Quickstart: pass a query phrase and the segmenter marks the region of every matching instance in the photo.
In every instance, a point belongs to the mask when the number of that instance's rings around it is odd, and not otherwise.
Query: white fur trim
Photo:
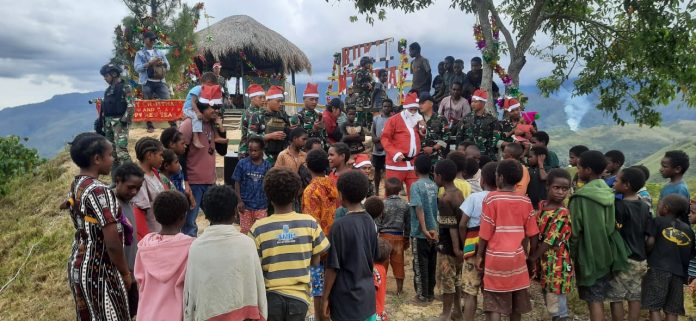
[[[221,98],[215,99],[211,99],[201,98],[200,97],[199,102],[210,105],[220,105],[222,104],[222,100]]]
[[[519,103],[509,106],[507,110],[510,111],[520,107],[520,103]]]
[[[372,164],[369,160],[365,160],[361,162],[353,165],[356,168],[360,168],[364,166],[368,165],[372,166]]]
[[[385,168],[388,170],[401,171],[410,171],[415,169],[413,165],[412,166],[410,161],[409,161],[405,163],[408,165],[402,167],[390,165],[385,165]]]
[[[259,96],[265,96],[265,93],[263,91],[259,91],[259,92],[248,93],[246,94],[249,98]]]
[[[485,101],[483,102],[487,101],[487,99],[479,96],[472,96],[472,100]]]
[[[402,120],[404,121],[404,124],[409,132],[410,135],[409,150],[408,156],[411,157],[415,156],[415,155],[417,151],[416,144],[416,140],[415,136],[416,134],[413,129],[413,128],[409,126],[407,121],[403,113],[401,113]]]
[[[307,93],[309,94],[304,94],[303,97],[317,97],[318,99],[319,95],[320,94],[313,93]]]
[[[282,94],[277,94],[273,95],[267,96],[265,97],[270,100],[271,99],[284,98],[284,95]]]
[[[399,157],[404,155],[402,154],[404,153],[399,152],[397,153],[396,153],[392,159],[395,162],[397,162]]]
[[[413,104],[408,104],[403,106],[403,108],[418,108],[419,106],[419,104],[417,103],[411,103]]]

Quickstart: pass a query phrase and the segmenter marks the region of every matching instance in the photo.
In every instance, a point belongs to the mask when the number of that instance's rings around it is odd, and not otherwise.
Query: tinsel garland
[[[494,19],[491,19],[491,25],[493,40],[493,44],[489,47],[485,39],[481,25],[478,22],[474,27],[474,36],[477,48],[482,52],[482,57],[485,62],[489,64],[502,81],[507,90],[507,96],[512,97],[520,97],[521,93],[517,87],[513,85],[512,79],[503,67],[499,63],[500,56],[499,55],[499,30]],[[503,102],[502,98],[497,101],[497,103],[502,109]]]
[[[398,72],[399,72],[397,80],[398,96],[399,94],[400,104],[403,103],[404,96],[403,91],[404,93],[404,85],[406,81],[408,67],[407,40],[402,38],[398,43],[398,51],[400,55],[400,62],[398,68]]]

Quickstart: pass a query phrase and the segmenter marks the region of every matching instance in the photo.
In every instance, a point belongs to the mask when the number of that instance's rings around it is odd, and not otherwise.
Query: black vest
[[[104,116],[109,117],[120,117],[124,115],[126,111],[127,107],[127,103],[125,98],[124,87],[124,81],[120,81],[120,82],[107,88],[102,103],[102,111]]]

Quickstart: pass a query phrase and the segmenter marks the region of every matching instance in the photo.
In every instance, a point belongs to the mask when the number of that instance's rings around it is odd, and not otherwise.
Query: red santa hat
[[[366,166],[372,166],[372,164],[370,160],[369,159],[368,155],[364,154],[358,154],[356,155],[355,155],[353,167],[357,169]]]
[[[403,103],[403,107],[404,109],[413,108],[419,108],[418,99],[418,94],[414,92],[407,94],[405,98]]]
[[[265,93],[263,87],[257,84],[253,84],[249,85],[246,91],[246,94],[249,98],[257,96],[265,96]]]
[[[221,68],[221,66],[222,68],[221,63],[218,62],[214,63],[213,68],[213,69],[216,68]]]
[[[307,83],[306,87],[303,94],[303,97],[319,97],[318,88],[318,84],[314,83]]]
[[[284,88],[280,86],[272,85],[269,89],[266,94],[266,98],[270,100],[271,99],[280,99],[284,98]]]
[[[528,112],[524,112],[522,113],[522,117],[526,122],[527,124],[531,124],[537,119],[539,119],[539,115],[538,112],[534,111],[530,111]]]
[[[472,102],[475,101],[481,101],[486,102],[488,98],[488,95],[486,91],[482,89],[478,89],[476,90],[475,90],[472,96]]]
[[[220,85],[202,85],[201,90],[198,100],[200,103],[207,104],[211,106],[218,105],[222,105],[222,91]]]
[[[503,109],[509,112],[521,106],[519,102],[516,98],[509,98],[504,100]]]

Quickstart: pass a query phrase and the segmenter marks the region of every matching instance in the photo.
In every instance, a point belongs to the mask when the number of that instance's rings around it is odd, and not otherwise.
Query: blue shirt
[[[200,97],[200,94],[202,89],[201,85],[196,85],[190,90],[189,91],[186,97],[183,107],[184,110],[193,110],[192,102],[192,98],[193,96]]]
[[[171,175],[169,179],[176,189],[177,190],[182,193],[185,193],[184,184],[184,180],[183,170],[175,174]]]
[[[670,183],[664,186],[660,192],[659,200],[662,200],[666,196],[670,194],[676,194],[684,196],[688,201],[690,198],[690,194],[687,186],[685,182],[682,180],[676,183]]]
[[[161,58],[167,70],[171,67],[167,59],[165,54],[156,49],[153,48],[154,55],[152,55],[148,52],[147,48],[143,48],[137,52],[134,61],[134,67],[139,75],[139,84],[143,85],[148,81],[147,69],[144,65],[149,62],[152,58],[156,56]],[[164,79],[161,81],[164,82]]]
[[[268,206],[268,202],[265,194],[263,190],[263,179],[265,175],[272,167],[265,159],[260,165],[256,165],[252,162],[250,157],[245,157],[238,163],[232,175],[232,179],[240,184],[240,195],[246,208],[255,210],[262,209],[266,209]]]
[[[426,238],[421,231],[416,213],[416,208],[420,206],[423,210],[427,230],[438,230],[437,217],[438,212],[437,205],[438,186],[433,181],[427,178],[420,178],[419,180],[412,184],[410,191],[411,219],[411,237],[420,238]]]

